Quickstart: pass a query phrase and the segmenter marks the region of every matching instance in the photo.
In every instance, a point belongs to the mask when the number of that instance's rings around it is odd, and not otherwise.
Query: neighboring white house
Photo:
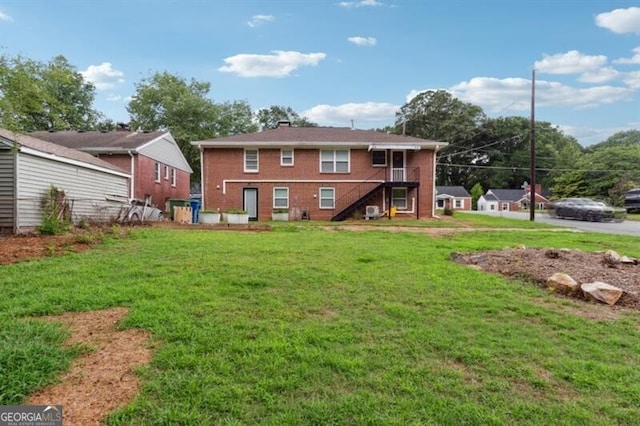
[[[41,223],[41,200],[52,186],[63,191],[70,203],[72,219],[75,223],[83,218],[99,221],[108,219],[118,212],[122,204],[120,200],[127,200],[130,175],[118,167],[85,153],[64,147],[26,135],[14,133],[0,128],[0,233],[20,233],[35,230]]]

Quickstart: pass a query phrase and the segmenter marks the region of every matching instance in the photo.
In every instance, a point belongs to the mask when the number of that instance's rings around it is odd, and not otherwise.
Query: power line
[[[504,170],[530,170],[529,167],[496,166],[488,165],[473,165],[441,163],[436,163],[436,165],[448,167],[467,168],[489,169]],[[571,169],[549,168],[536,168],[535,171],[558,172],[632,172],[638,172],[637,168],[629,170],[623,169],[618,170],[616,169]]]

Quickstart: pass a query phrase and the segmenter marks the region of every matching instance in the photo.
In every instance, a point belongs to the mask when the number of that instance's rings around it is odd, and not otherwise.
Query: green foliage
[[[476,182],[472,188],[471,187],[470,193],[472,200],[472,210],[477,210],[478,208],[477,204],[480,197],[484,195],[485,191],[482,186],[480,182]]]
[[[58,189],[51,185],[49,190],[41,200],[41,224],[39,228],[39,232],[44,235],[57,235],[62,234],[68,231],[71,225],[71,210],[64,191]]]
[[[252,122],[252,114],[250,106],[244,101],[239,101],[216,104],[208,97],[211,83],[192,79],[188,81],[183,77],[166,72],[157,73],[136,83],[136,94],[126,108],[131,116],[131,127],[149,130],[166,129],[170,130],[194,172],[193,176],[200,176],[199,151],[189,142],[241,133],[247,133],[257,130],[257,126]]]
[[[283,120],[290,121],[292,126],[303,127],[316,127],[317,124],[309,121],[306,117],[302,117],[290,107],[287,107],[274,105],[267,108],[260,109],[256,113],[256,118],[262,130],[270,129],[274,129],[278,126],[278,121]]]
[[[2,55],[0,59],[0,126],[16,131],[93,129],[101,115],[92,107],[96,90],[92,84],[85,81],[83,77],[67,60],[64,56],[57,56],[47,63],[27,59],[20,56],[10,57]]]
[[[236,208],[230,208],[225,210],[225,213],[230,214],[247,214],[247,211],[242,209]]]

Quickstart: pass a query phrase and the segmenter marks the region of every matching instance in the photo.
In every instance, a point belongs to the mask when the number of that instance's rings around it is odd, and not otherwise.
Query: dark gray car
[[[612,207],[602,202],[586,198],[564,198],[556,201],[552,203],[549,212],[553,216],[560,218],[565,218],[592,221],[610,221],[616,219],[616,210]]]

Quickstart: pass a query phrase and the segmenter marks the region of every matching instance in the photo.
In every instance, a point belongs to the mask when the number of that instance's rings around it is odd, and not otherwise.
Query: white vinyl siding
[[[319,201],[319,209],[331,209],[335,208],[335,188],[330,188],[324,187],[326,188],[319,188],[319,194],[320,192]]]
[[[289,188],[285,187],[275,187],[273,190],[273,208],[289,208]]]
[[[58,189],[64,191],[70,203],[72,210],[72,219],[76,222],[82,218],[88,218],[99,221],[106,220],[117,214],[121,204],[115,202],[107,201],[106,197],[128,198],[128,178],[79,166],[67,164],[26,154],[19,154],[17,163],[18,187],[18,228],[34,228],[41,224],[40,201],[52,185]]]
[[[281,152],[281,166],[293,166],[294,164],[294,150],[292,149],[282,149]]]
[[[348,173],[350,169],[349,164],[349,150],[320,150],[320,172],[325,173]]]
[[[257,149],[244,149],[244,172],[259,172],[259,153]]]
[[[13,232],[14,222],[14,161],[15,156],[11,149],[0,146],[0,233],[9,233]]]

